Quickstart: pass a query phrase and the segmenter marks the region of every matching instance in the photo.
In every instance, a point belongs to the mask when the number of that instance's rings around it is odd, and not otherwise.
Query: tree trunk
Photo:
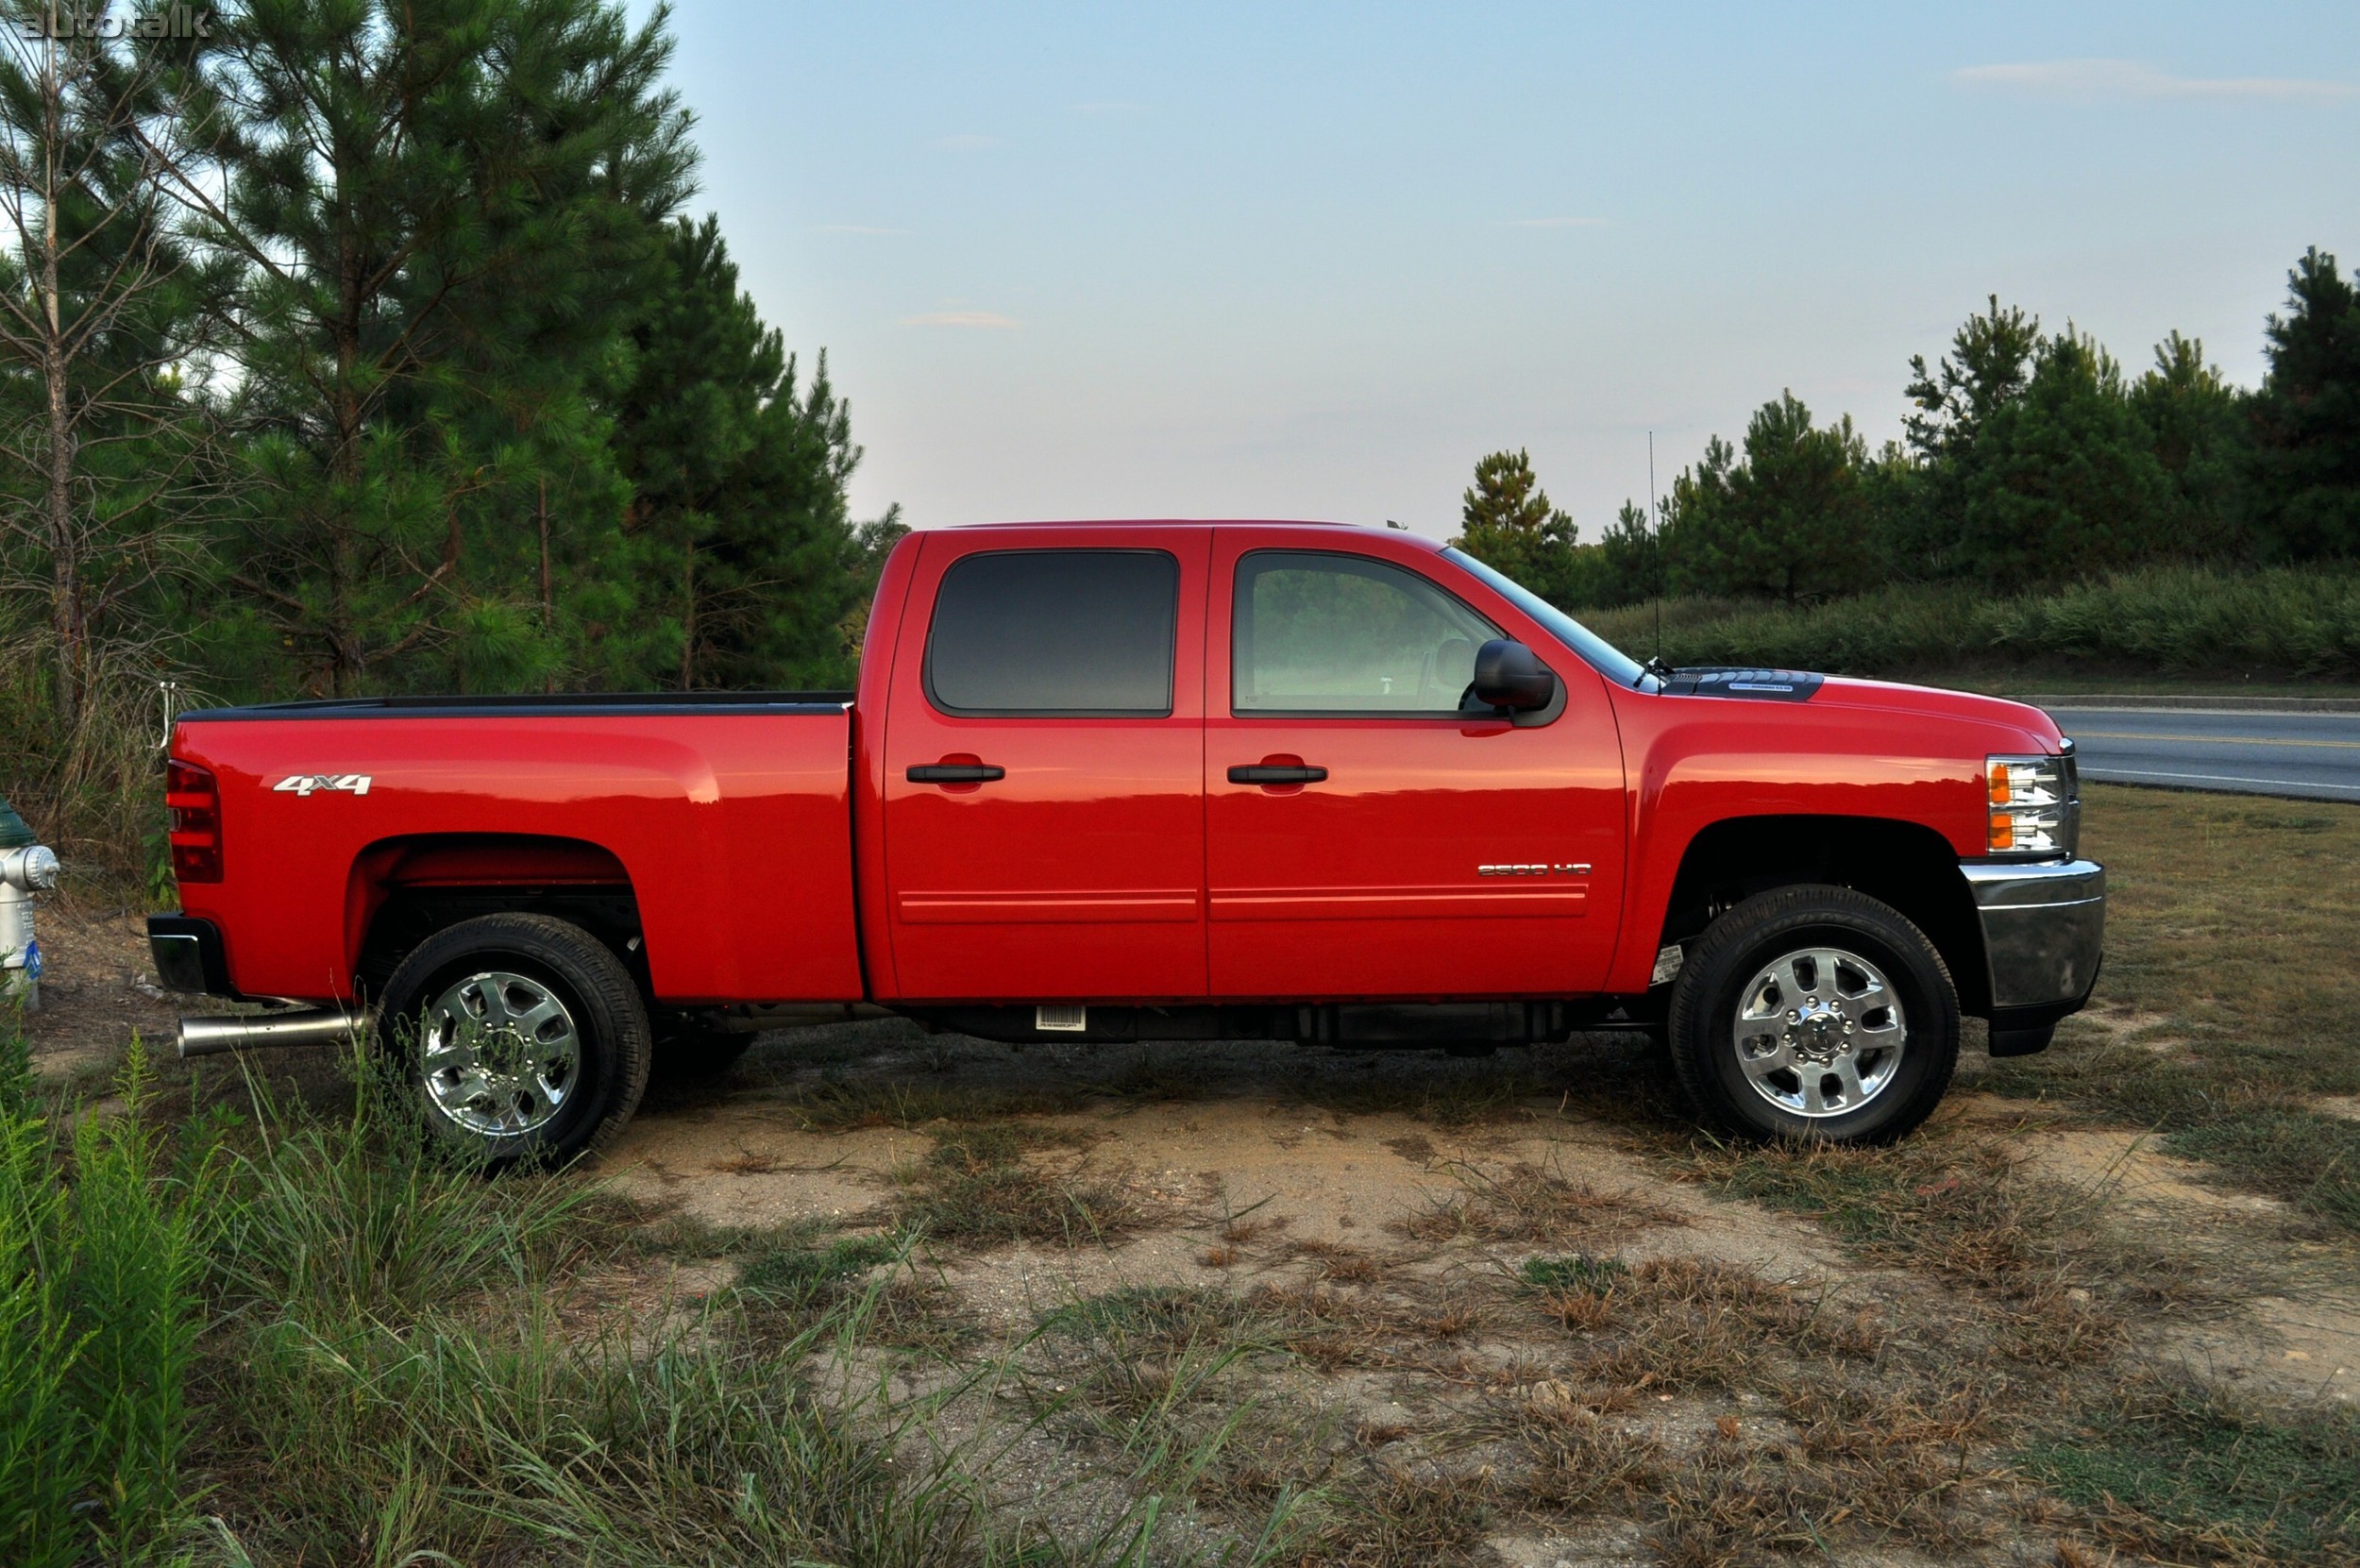
[[[54,70],[45,70],[42,84],[52,130],[43,200],[41,290],[45,330],[42,356],[47,428],[43,514],[52,560],[52,624],[58,646],[57,714],[69,734],[79,730],[86,669],[78,543],[74,530],[72,481],[75,463],[69,381],[59,302],[59,249],[57,209],[56,130],[61,88]]]
[[[680,690],[686,691],[694,689],[695,650],[699,632],[695,578],[696,551],[693,540],[683,548],[683,636],[679,671]]]

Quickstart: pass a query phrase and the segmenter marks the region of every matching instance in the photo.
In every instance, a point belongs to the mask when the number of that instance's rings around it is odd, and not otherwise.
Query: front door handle
[[[1324,767],[1316,766],[1258,764],[1231,766],[1226,771],[1229,783],[1270,786],[1324,782],[1329,775]]]
[[[940,763],[932,765],[913,765],[906,769],[906,777],[909,782],[924,784],[976,784],[1000,781],[1005,777],[1004,769],[996,766],[975,763]]]

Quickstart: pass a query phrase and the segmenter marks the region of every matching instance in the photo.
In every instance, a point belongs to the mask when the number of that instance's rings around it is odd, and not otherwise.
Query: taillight
[[[173,759],[168,765],[166,802],[170,813],[170,841],[173,870],[177,883],[217,883],[224,880],[219,791],[211,771],[196,765]]]

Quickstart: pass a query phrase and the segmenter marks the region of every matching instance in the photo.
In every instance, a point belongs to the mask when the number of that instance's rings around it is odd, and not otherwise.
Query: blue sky
[[[704,189],[761,309],[806,361],[823,346],[868,455],[852,489],[863,516],[897,499],[919,526],[1013,518],[1134,515],[1389,517],[1447,534],[1476,458],[1522,446],[1588,540],[1647,484],[1646,432],[1656,431],[1659,483],[1785,387],[1825,417],[1849,412],[1874,443],[1898,433],[1909,355],[1935,352],[1987,294],[2093,332],[2135,370],[2168,329],[2192,333],[2235,380],[2258,379],[2262,322],[2308,244],[2360,264],[2360,6],[960,6],[687,0],[676,13],[676,83],[698,116]]]

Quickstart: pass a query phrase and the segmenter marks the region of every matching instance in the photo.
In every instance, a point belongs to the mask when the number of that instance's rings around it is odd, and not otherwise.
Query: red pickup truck
[[[2076,853],[2080,809],[2072,745],[2038,709],[1972,695],[1782,671],[1644,666],[1466,553],[1403,532],[1320,524],[1142,522],[968,528],[911,533],[885,567],[855,693],[349,699],[189,712],[175,730],[167,784],[181,913],[150,921],[158,973],[170,986],[296,1010],[183,1020],[184,1054],[346,1036],[367,1003],[436,1125],[497,1162],[599,1150],[632,1114],[649,1070],[723,1063],[758,1030],[885,1012],[1015,1042],[1243,1038],[1484,1049],[1599,1028],[1660,1037],[1702,1117],[1737,1135],[1890,1139],[1925,1119],[1951,1079],[1964,1014],[1987,1018],[1994,1054],[2036,1051],[2088,995],[2099,967],[2105,876]]]

